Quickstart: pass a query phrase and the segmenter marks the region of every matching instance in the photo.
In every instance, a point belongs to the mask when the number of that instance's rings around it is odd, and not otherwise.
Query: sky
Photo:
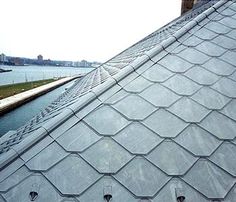
[[[1,10],[0,15],[0,52],[10,56],[15,56],[32,58],[36,58],[39,53],[43,55],[44,59],[80,61],[84,59],[90,61],[104,62],[166,24],[180,15],[181,5],[181,0],[0,0],[0,6]]]

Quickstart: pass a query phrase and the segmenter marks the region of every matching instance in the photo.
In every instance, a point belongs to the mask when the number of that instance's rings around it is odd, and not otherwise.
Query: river
[[[1,116],[0,117],[0,137],[10,130],[15,130],[22,126],[28,121],[40,112],[40,111],[46,107],[52,102],[61,94],[65,91],[65,89],[71,86],[74,82],[75,81],[72,81],[68,83],[53,90],[52,91],[33,100]]]
[[[19,128],[36,115],[43,109],[49,105],[52,102],[69,87],[73,84],[74,81],[72,81],[57,88],[52,91],[29,102],[5,114],[0,116],[0,137],[10,130],[15,130]],[[10,72],[0,73],[0,85],[3,85],[28,81],[44,79],[66,76],[72,76],[77,74],[86,73],[92,70],[92,68],[84,68],[62,67],[40,66],[21,66],[23,67],[15,66],[1,66],[2,69],[11,69],[14,71]]]
[[[32,66],[0,66],[0,68],[5,69],[10,69],[13,71],[9,72],[0,73],[0,85],[4,85],[9,84],[18,83],[30,81],[40,80],[58,77],[71,76],[78,74],[82,74],[87,73],[93,69],[94,68],[84,68],[64,67],[44,66],[34,66],[30,65]]]

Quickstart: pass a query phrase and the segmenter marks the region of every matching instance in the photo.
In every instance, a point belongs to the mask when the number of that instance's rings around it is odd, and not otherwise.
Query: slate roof
[[[217,201],[232,202],[236,200],[236,61],[236,1],[229,1],[209,2],[178,18],[145,38],[116,56],[77,82],[46,109],[28,123],[16,131],[11,131],[0,139],[1,146],[0,163],[0,201],[29,201],[37,196],[36,201],[89,201],[103,202],[105,197],[113,196],[111,201],[124,202],[140,201],[165,202],[175,202],[184,198],[186,202],[200,201],[198,202]]]

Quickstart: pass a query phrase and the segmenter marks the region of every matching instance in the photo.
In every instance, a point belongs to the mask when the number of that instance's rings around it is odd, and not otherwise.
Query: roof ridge
[[[0,169],[5,166],[13,160],[20,155],[26,150],[31,147],[46,136],[53,130],[66,120],[67,120],[73,116],[81,109],[91,102],[100,95],[108,89],[112,87],[133,72],[134,72],[142,65],[149,61],[154,64],[152,60],[154,56],[158,55],[162,51],[172,44],[178,39],[203,20],[217,9],[229,1],[227,0],[221,0],[203,12],[199,14],[173,34],[159,44],[156,44],[155,47],[146,52],[141,56],[139,56],[113,76],[111,76],[104,82],[90,90],[89,92],[74,100],[78,100],[69,106],[65,107],[60,113],[51,119],[34,131],[20,142],[17,144],[12,146],[9,151],[4,153],[0,155]]]
[[[219,2],[219,0],[214,0],[217,2],[211,1],[209,2],[204,4],[193,10],[191,10],[187,12],[183,15],[181,15],[178,17],[172,20],[172,21],[156,30],[147,36],[146,36],[142,39],[130,46],[124,50],[120,52],[111,58],[110,58],[103,63],[95,69],[91,71],[84,75],[84,77],[85,77],[95,71],[99,68],[111,61],[111,60],[115,58],[123,53],[136,45],[152,36],[155,33],[162,31],[164,28],[167,29],[171,26],[175,25],[182,17],[184,21],[185,20],[194,17],[194,15],[197,15],[207,8],[208,10],[209,6],[211,6],[218,2]],[[220,1],[224,1],[225,0],[220,0]],[[194,13],[190,12],[193,11]],[[227,1],[229,0],[226,0]]]
[[[213,5],[218,2],[219,2],[219,0],[216,0],[217,2],[212,1],[202,5],[199,7],[193,10],[191,10],[187,12],[183,15],[181,15],[178,17],[172,20],[172,21],[156,30],[147,36],[140,40],[124,50],[108,60],[99,66],[98,68],[103,65],[120,55],[124,52],[136,45],[143,41],[147,39],[155,33],[162,31],[164,28],[167,29],[171,26],[172,26],[179,22],[180,19],[183,18],[183,20],[189,19],[190,18],[195,16],[193,15],[197,15],[204,10],[209,8],[209,6]],[[227,0],[220,0],[221,1],[229,1]],[[190,12],[193,11],[194,13]]]
[[[208,16],[214,12],[215,10],[219,8],[227,2],[230,0],[221,0],[219,1],[211,7],[206,10],[198,15],[180,29],[178,30],[171,36],[167,39],[160,43],[160,45],[155,47],[147,52],[145,54],[151,58],[149,59],[151,59],[163,50],[165,49],[173,43],[179,38],[185,34],[194,27],[198,24]]]

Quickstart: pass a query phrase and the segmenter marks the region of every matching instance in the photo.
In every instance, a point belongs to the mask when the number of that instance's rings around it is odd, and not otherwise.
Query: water
[[[0,85],[4,85],[8,84],[19,83],[23,82],[39,80],[48,79],[56,77],[71,76],[78,74],[80,74],[87,73],[93,69],[94,68],[82,68],[64,67],[44,66],[1,66],[2,69],[11,69],[12,71],[10,72],[0,73]]]
[[[87,73],[94,68],[83,68],[63,67],[41,66],[1,66],[2,69],[9,69],[14,70],[10,72],[0,73],[0,86],[8,84],[24,82],[29,81],[39,80],[65,76],[74,76],[72,75]],[[68,83],[34,100],[23,105],[4,115],[0,116],[0,136],[1,136],[10,130],[15,130],[19,128],[36,115],[43,109],[56,99],[60,94],[64,92],[65,88],[67,88],[72,85],[74,81]]]
[[[17,108],[12,111],[1,116],[0,117],[0,137],[10,130],[15,130],[22,126],[28,121],[36,115],[43,109],[49,105],[52,102],[61,94],[65,91],[65,89],[71,86],[74,82],[75,81],[72,81],[68,83],[60,87],[59,87],[52,91],[27,103]]]

